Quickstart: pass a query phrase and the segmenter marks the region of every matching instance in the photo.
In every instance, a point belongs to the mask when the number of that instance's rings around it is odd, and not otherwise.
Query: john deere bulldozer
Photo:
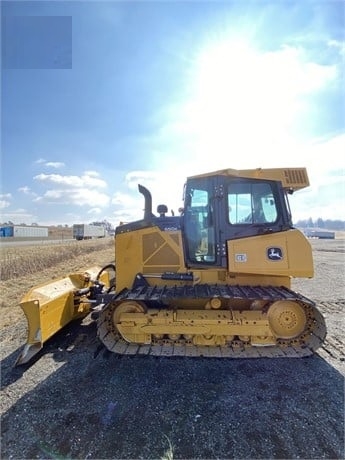
[[[288,195],[309,185],[306,168],[281,168],[244,170],[229,169],[188,177],[184,189],[184,205],[179,215],[167,215],[167,206],[158,205],[156,216],[152,211],[152,199],[149,190],[139,184],[139,192],[143,195],[145,204],[144,214],[141,220],[117,226],[115,234],[115,265],[93,267],[34,288],[22,299],[21,306],[28,321],[28,340],[16,364],[26,363],[42,348],[45,341],[71,321],[89,314],[97,321],[98,337],[108,350],[122,354],[140,354],[221,357],[304,357],[313,354],[323,343],[326,333],[324,320],[313,301],[291,289],[291,278],[296,277],[312,278],[313,274],[313,263],[311,246],[303,234],[293,227]]]

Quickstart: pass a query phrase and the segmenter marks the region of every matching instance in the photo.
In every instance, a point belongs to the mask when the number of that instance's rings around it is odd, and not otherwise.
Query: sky
[[[0,223],[11,221],[16,224],[65,225],[105,220],[115,225],[143,217],[143,199],[137,188],[139,183],[151,190],[154,211],[158,204],[165,204],[176,213],[182,204],[183,186],[188,176],[226,168],[240,169],[306,167],[311,186],[293,194],[290,200],[294,223],[303,218],[345,220],[345,75],[345,2],[331,0],[305,1],[177,1],[56,1],[1,2],[1,162]]]

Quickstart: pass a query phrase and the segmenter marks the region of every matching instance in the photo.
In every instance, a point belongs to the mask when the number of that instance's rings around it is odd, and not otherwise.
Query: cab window
[[[192,262],[199,263],[214,263],[216,259],[215,256],[215,242],[214,233],[213,212],[210,200],[210,195],[209,190],[195,188],[191,188],[189,191],[188,205],[185,210],[185,224],[186,238],[189,258]]]
[[[258,183],[250,182],[233,183],[228,186],[228,197],[227,201],[228,209],[228,218],[230,224],[257,224],[274,223],[278,218],[277,207],[271,184],[263,182]]]

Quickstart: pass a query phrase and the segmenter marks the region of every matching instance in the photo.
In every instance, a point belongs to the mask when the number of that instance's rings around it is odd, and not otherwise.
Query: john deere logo
[[[269,260],[277,261],[278,260],[282,260],[283,258],[283,252],[281,248],[277,247],[270,247],[268,248],[267,249],[267,256]]]

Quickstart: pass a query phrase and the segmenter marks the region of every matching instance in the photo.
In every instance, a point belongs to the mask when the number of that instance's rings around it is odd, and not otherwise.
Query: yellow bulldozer
[[[309,185],[306,168],[258,169],[248,170],[227,169],[188,177],[184,189],[184,205],[179,215],[167,215],[167,206],[158,205],[156,216],[152,211],[152,196],[147,188],[137,185],[146,202],[142,220],[120,225],[115,230],[115,264],[90,268],[33,288],[22,299],[21,306],[28,321],[28,338],[16,364],[28,363],[50,337],[71,321],[89,314],[97,323],[97,332],[99,339],[109,351],[121,354],[148,354],[168,356],[243,357],[303,357],[311,355],[322,345],[326,335],[325,320],[312,300],[291,289],[291,278],[296,277],[313,278],[313,262],[311,246],[302,232],[293,227],[288,195]]]

